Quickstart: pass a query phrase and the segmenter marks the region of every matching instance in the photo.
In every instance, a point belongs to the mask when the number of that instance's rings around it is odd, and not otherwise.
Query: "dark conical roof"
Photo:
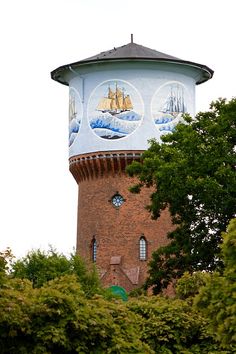
[[[132,61],[138,61],[167,62],[171,63],[180,64],[190,67],[199,69],[202,73],[201,77],[196,84],[202,83],[206,81],[212,77],[214,72],[207,66],[189,61],[186,61],[176,57],[154,50],[135,43],[133,41],[131,36],[131,43],[106,51],[100,53],[91,57],[69,64],[60,67],[51,72],[51,78],[61,83],[68,85],[68,83],[63,79],[63,75],[66,71],[70,70],[74,70],[79,67],[85,65],[91,65],[97,63],[115,62]]]
[[[110,50],[103,52],[100,53],[96,55],[83,60],[80,62],[87,62],[100,60],[123,59],[155,59],[182,60],[180,59],[169,55],[143,46],[132,42],[130,44],[124,45],[120,47],[114,48]]]

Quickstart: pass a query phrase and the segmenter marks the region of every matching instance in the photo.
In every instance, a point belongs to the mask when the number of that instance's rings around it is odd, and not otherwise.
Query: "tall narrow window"
[[[96,262],[97,254],[97,242],[95,238],[96,237],[93,237],[91,247],[92,245],[91,249],[92,247],[92,261],[95,262]]]
[[[147,242],[144,236],[141,236],[140,240],[139,241],[139,256],[140,260],[146,260],[147,258]]]

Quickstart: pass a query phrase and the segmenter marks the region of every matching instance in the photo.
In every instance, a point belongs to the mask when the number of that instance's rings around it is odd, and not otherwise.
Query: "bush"
[[[192,309],[192,307],[184,301],[180,300],[167,299],[162,297],[143,297],[142,299],[130,301],[127,305],[130,310],[141,317],[140,324],[142,328],[141,335],[141,339],[150,346],[155,353],[161,354],[182,353],[186,354],[195,353],[207,354],[212,353],[218,353],[214,342],[208,331],[208,321],[198,312]]]
[[[175,288],[176,292],[176,296],[181,299],[187,299],[192,298],[197,294],[198,294],[201,287],[205,285],[206,285],[207,280],[210,276],[210,274],[198,271],[192,274],[188,273],[190,272],[185,272],[182,277],[178,280]]]
[[[209,319],[210,328],[212,333],[218,342],[220,347],[230,353],[236,353],[236,271],[236,219],[232,219],[228,227],[227,233],[223,233],[224,240],[221,247],[225,266],[225,269],[223,275],[216,273],[209,279],[205,287],[201,288],[199,295],[196,297],[195,302],[196,307],[201,310],[204,315]]]
[[[145,354],[153,353],[147,344],[141,342],[138,315],[132,312],[128,312],[126,306],[120,301],[110,302],[97,295],[91,299],[87,299],[78,282],[76,276],[67,275],[53,280],[38,288],[32,288],[31,283],[27,280],[14,279],[8,280],[8,284],[0,292],[0,310],[1,314],[0,321],[0,343],[1,353],[43,354],[48,353],[66,353],[70,354],[75,353],[141,353]]]
[[[13,278],[28,279],[32,282],[34,288],[40,288],[47,282],[61,276],[75,274],[83,290],[88,298],[101,291],[101,287],[98,275],[94,265],[86,265],[79,255],[75,254],[71,254],[69,258],[57,252],[52,248],[47,252],[39,250],[34,250],[30,252],[23,258],[15,262],[12,267],[11,275]]]

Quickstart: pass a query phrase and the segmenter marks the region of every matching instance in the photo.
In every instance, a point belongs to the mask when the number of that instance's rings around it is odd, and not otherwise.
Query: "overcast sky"
[[[1,118],[0,141],[1,164],[0,203],[1,208],[0,221],[0,251],[9,246],[17,257],[24,256],[29,249],[36,248],[48,249],[49,243],[65,254],[72,251],[76,244],[77,185],[68,169],[68,88],[50,79],[50,72],[59,66],[80,60],[106,50],[126,44],[130,42],[130,34],[134,33],[134,42],[183,59],[207,65],[215,71],[213,78],[208,82],[198,86],[196,93],[196,110],[207,110],[211,101],[221,97],[231,98],[235,96],[236,76],[235,23],[235,0],[220,1],[206,0],[148,0],[144,1],[134,0],[44,0],[5,0],[0,3],[0,42],[1,86],[0,106]]]

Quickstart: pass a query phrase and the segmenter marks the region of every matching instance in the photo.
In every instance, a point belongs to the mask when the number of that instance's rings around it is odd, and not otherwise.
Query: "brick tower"
[[[84,258],[96,262],[103,284],[107,286],[118,285],[129,291],[143,284],[147,274],[147,264],[153,251],[167,243],[167,233],[173,228],[168,210],[164,211],[158,220],[152,220],[145,207],[149,202],[150,190],[145,189],[138,195],[131,194],[128,189],[134,181],[125,174],[126,166],[135,160],[139,160],[142,152],[148,148],[148,140],[155,137],[159,142],[162,135],[172,131],[181,118],[182,113],[187,112],[194,116],[195,94],[195,85],[205,82],[212,77],[213,71],[206,66],[174,57],[134,43],[131,35],[131,43],[58,68],[51,73],[52,79],[69,86],[69,160],[70,170],[79,186],[77,240],[77,251]]]

